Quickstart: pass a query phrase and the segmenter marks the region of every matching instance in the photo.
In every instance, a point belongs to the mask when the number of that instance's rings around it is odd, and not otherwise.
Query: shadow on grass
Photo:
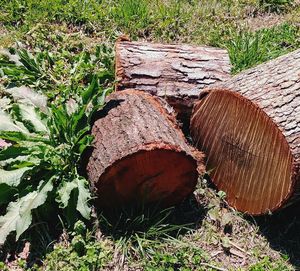
[[[203,205],[197,201],[193,194],[181,204],[177,206],[169,208],[161,208],[159,204],[144,206],[128,206],[124,209],[106,211],[99,215],[99,226],[101,233],[114,241],[117,249],[120,254],[120,266],[122,266],[125,259],[148,259],[155,255],[161,249],[172,242],[180,242],[180,237],[200,227],[207,211]]]
[[[52,219],[41,219],[37,213],[34,213],[33,216],[35,221],[41,221],[32,224],[28,230],[23,234],[21,236],[17,242],[15,240],[15,234],[10,235],[4,245],[5,246],[0,247],[0,262],[10,263],[14,262],[17,263],[20,259],[26,261],[26,267],[31,267],[33,264],[42,265],[45,255],[49,252],[53,250],[53,246],[61,237],[63,232],[63,228],[61,223],[58,218],[56,214],[51,214]]]
[[[265,216],[259,217],[252,219],[259,227],[261,233],[266,237],[269,242],[271,247],[275,250],[279,251],[289,257],[289,262],[294,266],[296,270],[300,270],[300,203],[297,203],[278,212],[273,214],[272,216]]]
[[[159,239],[167,236],[176,237],[184,234],[190,231],[201,227],[202,221],[205,216],[207,211],[203,205],[197,201],[193,194],[178,206],[167,208],[161,208],[159,204],[146,205],[139,206],[135,205],[120,209],[108,210],[105,211],[99,215],[99,228],[104,235],[109,236],[115,240],[124,239],[129,239],[133,236],[142,236],[147,239]]]
[[[160,208],[159,204],[155,204],[150,206],[128,206],[125,208],[106,211],[99,214],[99,219],[94,219],[86,222],[87,227],[94,232],[93,228],[100,231],[102,235],[114,240],[116,244],[119,244],[123,254],[132,255],[138,253],[149,252],[147,246],[153,249],[165,239],[172,238],[176,238],[187,233],[196,228],[201,227],[202,221],[206,214],[205,206],[197,201],[193,194],[179,205],[171,208]],[[27,267],[31,267],[35,264],[42,265],[44,257],[53,250],[53,246],[58,242],[71,242],[70,236],[64,234],[62,222],[58,218],[57,214],[53,213],[52,219],[44,222],[34,224],[21,238],[18,242],[14,242],[14,236],[12,236],[5,246],[0,248],[0,261],[11,263],[20,258],[20,254],[29,252],[25,245],[30,243],[30,255],[26,257]],[[35,219],[37,221],[44,221],[40,217]],[[98,242],[96,237],[95,242]]]

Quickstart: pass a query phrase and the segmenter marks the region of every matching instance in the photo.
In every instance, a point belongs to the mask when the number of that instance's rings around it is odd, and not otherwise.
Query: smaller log
[[[170,105],[174,107],[179,120],[184,123],[189,123],[193,105],[199,96],[202,89],[214,83],[226,80],[230,77],[230,71],[231,67],[229,57],[226,50],[210,47],[198,47],[186,45],[168,45],[126,41],[119,39],[116,43],[116,80],[117,78],[116,90],[123,90],[129,88],[143,90],[162,98],[165,98]]]
[[[189,146],[181,131],[178,127],[172,109],[160,99],[142,91],[130,90],[115,92],[107,98],[105,107],[100,112],[92,128],[92,135],[94,135],[93,149],[87,165],[87,174],[97,195],[96,206],[104,208],[118,207],[133,203],[147,203],[158,202],[163,206],[169,206],[179,203],[194,190],[198,177],[198,172],[202,173],[204,170],[202,162],[203,157],[202,153]]]

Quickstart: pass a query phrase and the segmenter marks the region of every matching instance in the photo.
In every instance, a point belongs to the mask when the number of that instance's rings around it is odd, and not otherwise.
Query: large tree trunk
[[[274,211],[291,203],[299,197],[299,189],[300,179],[299,175],[300,153],[300,49],[289,54],[241,73],[225,83],[213,87],[200,97],[200,101],[195,105],[191,121],[191,131],[193,139],[199,148],[207,153],[207,159],[208,169],[212,169],[212,179],[218,188],[226,192],[228,203],[240,211],[255,215]]]
[[[189,123],[192,108],[202,89],[212,84],[229,78],[231,66],[228,54],[226,50],[210,47],[199,47],[184,45],[167,45],[137,42],[132,42],[120,40],[116,44],[116,76],[117,82],[116,89],[121,90],[131,88],[147,91],[152,94],[166,99],[170,105],[174,107],[179,119],[184,123]]]
[[[107,207],[118,207],[128,203],[143,202],[159,202],[164,206],[172,205],[180,202],[194,190],[197,181],[198,171],[202,173],[204,169],[202,162],[203,154],[188,145],[182,133],[177,126],[172,110],[165,102],[142,91],[127,90],[120,92],[116,92],[110,95],[104,108],[100,113],[92,128],[92,133],[95,137],[93,150],[87,166],[88,176],[97,192],[98,196],[97,202],[98,206]]]

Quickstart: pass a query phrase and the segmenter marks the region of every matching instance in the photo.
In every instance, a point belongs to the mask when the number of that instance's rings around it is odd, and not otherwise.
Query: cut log
[[[188,145],[182,133],[178,127],[172,109],[165,102],[142,91],[127,90],[120,92],[115,92],[109,96],[104,109],[100,111],[92,129],[94,137],[93,149],[87,165],[87,174],[98,195],[96,205],[104,208],[117,207],[133,203],[143,203],[158,202],[163,206],[169,206],[180,202],[194,190],[198,177],[198,173],[203,173],[202,153]]]
[[[240,211],[255,215],[263,214],[277,210],[290,204],[300,198],[300,175],[299,171],[300,163],[300,49],[284,56],[241,73],[228,81],[212,87],[203,93],[199,102],[195,105],[191,121],[191,133],[194,141],[198,148],[206,152],[208,169],[212,170],[211,177],[217,188],[226,192],[228,203]]]
[[[210,47],[199,47],[184,45],[167,45],[137,42],[132,42],[120,40],[116,44],[116,80],[117,78],[116,90],[120,90],[132,88],[146,91],[161,98],[165,98],[171,106],[173,106],[177,114],[179,120],[184,123],[189,123],[190,116],[192,111],[193,104],[197,99],[202,89],[212,84],[229,78],[231,66],[228,54],[226,50]]]

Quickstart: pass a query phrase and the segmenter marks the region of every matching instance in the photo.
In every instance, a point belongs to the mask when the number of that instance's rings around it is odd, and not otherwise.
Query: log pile
[[[188,145],[172,111],[173,106],[179,120],[183,122],[183,128],[189,124],[189,119],[191,114],[190,131],[193,141],[198,149],[206,154],[206,166],[216,187],[226,192],[228,203],[237,210],[253,215],[260,215],[275,211],[288,205],[300,198],[300,50],[291,53],[269,62],[243,72],[233,77],[229,76],[230,66],[228,54],[225,50],[208,47],[197,47],[182,45],[170,45],[152,44],[119,40],[116,45],[116,92],[107,98],[107,103],[93,127],[92,133],[95,137],[94,148],[87,167],[88,176],[98,194],[98,206],[106,207],[121,206],[130,202],[153,202],[160,201],[166,206],[179,203],[192,192],[196,185],[198,173],[204,173],[203,154]]]
[[[277,210],[295,201],[300,195],[300,175],[299,171],[300,163],[300,49],[289,54],[236,75],[224,83],[218,84],[203,93],[199,102],[195,105],[191,121],[191,133],[196,145],[207,154],[207,164],[212,173],[211,177],[217,188],[226,192],[229,204],[239,210],[254,215],[258,215]]]
[[[189,146],[178,126],[172,109],[162,100],[142,91],[130,90],[116,92],[110,95],[103,110],[99,112],[98,117],[93,126],[92,133],[95,137],[92,153],[87,166],[87,174],[98,196],[95,205],[105,208],[118,207],[137,202],[151,203],[158,202],[164,207],[179,203],[193,191],[196,185],[199,173],[203,173],[204,169],[202,162],[203,157],[202,153]]]
[[[193,104],[197,99],[202,89],[214,83],[229,79],[231,67],[227,51],[222,49],[210,47],[198,47],[186,45],[167,45],[119,40],[116,44],[116,77],[117,81],[116,90],[122,90],[130,88],[134,89],[143,90],[159,97],[165,98],[178,114],[178,119],[185,123],[189,123],[189,119],[192,111]]]

